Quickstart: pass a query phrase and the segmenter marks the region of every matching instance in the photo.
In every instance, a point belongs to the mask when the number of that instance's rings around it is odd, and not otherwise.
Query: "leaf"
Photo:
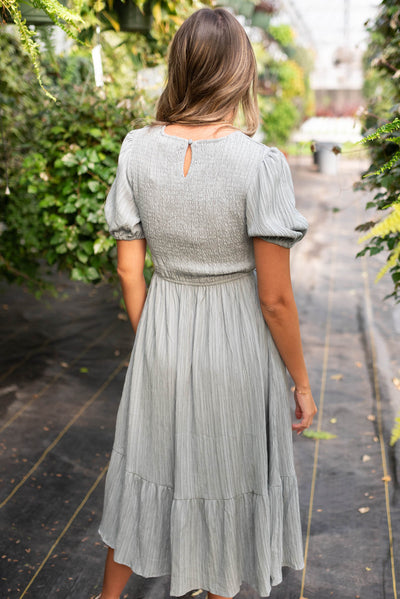
[[[88,171],[88,167],[87,164],[81,164],[78,166],[77,173],[80,175],[84,174]]]
[[[97,238],[94,243],[93,246],[93,251],[95,255],[102,252],[103,246],[103,239],[101,238]]]
[[[339,374],[331,375],[330,379],[331,378],[333,380],[342,380],[343,378],[343,374],[337,373]]]
[[[317,431],[310,429],[305,429],[302,434],[304,436],[308,438],[315,439],[327,440],[337,438],[337,435],[324,431]]]
[[[99,155],[95,149],[92,148],[88,150],[87,149],[86,154],[87,158],[90,164],[91,163],[96,163],[100,161]]]
[[[66,244],[64,243],[60,243],[62,244],[57,245],[56,250],[57,254],[63,254],[67,253],[68,250]]]
[[[68,153],[62,156],[61,159],[62,162],[65,166],[70,167],[75,165],[78,164],[78,160],[76,156],[73,153],[69,152]]]
[[[86,275],[88,280],[92,281],[96,280],[100,278],[100,273],[93,267],[89,267],[86,271]]]
[[[76,268],[73,268],[70,275],[72,280],[80,281],[84,281],[85,280],[85,276],[80,268],[74,267]]]
[[[368,507],[362,507],[358,508],[358,511],[362,514],[368,513],[370,510],[370,508]]]
[[[79,261],[85,264],[89,261],[88,260],[89,256],[85,253],[80,250],[77,250],[76,254]]]
[[[97,139],[102,137],[103,133],[101,129],[97,128],[92,128],[90,129],[89,130],[89,134],[93,137]]]
[[[88,182],[88,188],[89,188],[91,192],[95,193],[96,192],[100,189],[100,184],[98,181],[92,180]]]
[[[158,3],[154,5],[152,11],[153,16],[156,23],[157,24],[161,23],[162,19],[162,12],[160,3]]]
[[[82,243],[81,246],[83,250],[86,254],[91,255],[93,250],[93,246],[92,241],[86,241]]]
[[[396,442],[400,439],[400,416],[395,417],[395,423],[393,429],[392,427],[390,443],[389,441],[390,446],[394,446]]]
[[[108,250],[108,249],[114,245],[114,240],[111,236],[109,237],[100,237],[96,239],[93,245],[93,253],[96,255]]]
[[[63,213],[67,214],[71,214],[75,212],[76,212],[76,207],[75,205],[71,203],[66,203],[68,204],[65,204],[62,210]]]

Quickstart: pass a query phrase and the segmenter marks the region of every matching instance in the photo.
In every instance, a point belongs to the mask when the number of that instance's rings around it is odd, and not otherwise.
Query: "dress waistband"
[[[162,273],[155,268],[153,276],[157,276],[161,278],[178,284],[191,285],[213,285],[230,281],[245,277],[254,276],[254,270],[220,274],[216,275],[212,274],[206,275],[187,275],[180,273],[174,273],[172,276],[168,274]]]

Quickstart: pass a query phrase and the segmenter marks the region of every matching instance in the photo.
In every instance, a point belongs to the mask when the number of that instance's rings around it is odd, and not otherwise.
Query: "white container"
[[[337,175],[337,170],[339,155],[332,151],[334,147],[338,145],[332,142],[316,142],[316,159],[315,161],[318,166],[318,169],[321,173],[331,175]]]

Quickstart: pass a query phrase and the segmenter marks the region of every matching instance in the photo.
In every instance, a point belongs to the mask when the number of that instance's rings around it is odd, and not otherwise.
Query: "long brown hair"
[[[241,105],[246,126],[246,135],[253,136],[258,126],[259,118],[256,90],[257,82],[257,69],[255,56],[251,44],[243,27],[228,10],[221,8],[201,8],[185,20],[176,33],[169,48],[168,61],[168,77],[166,86],[157,103],[156,119],[151,125],[169,124],[173,123],[198,125],[223,121],[232,110],[235,118]]]

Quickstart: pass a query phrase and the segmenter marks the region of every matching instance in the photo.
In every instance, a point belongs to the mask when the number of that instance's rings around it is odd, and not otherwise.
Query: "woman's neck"
[[[229,130],[237,130],[230,121],[221,121],[213,123],[207,123],[200,125],[191,125],[175,123],[167,124],[165,127],[165,131],[171,135],[175,135],[185,137],[186,135],[193,139],[216,138],[225,136]]]

